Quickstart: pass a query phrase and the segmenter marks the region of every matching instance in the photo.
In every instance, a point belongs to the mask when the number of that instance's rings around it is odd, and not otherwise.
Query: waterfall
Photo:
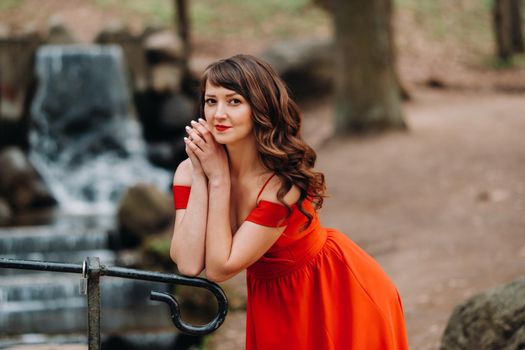
[[[169,187],[170,174],[164,170],[153,166],[147,161],[145,144],[142,138],[140,126],[133,116],[129,88],[124,69],[123,56],[120,47],[109,45],[48,45],[40,47],[36,56],[36,73],[38,85],[31,107],[30,146],[30,160],[47,183],[65,213],[78,214],[111,214],[115,211],[117,202],[126,188],[139,182],[150,182],[163,191]]]

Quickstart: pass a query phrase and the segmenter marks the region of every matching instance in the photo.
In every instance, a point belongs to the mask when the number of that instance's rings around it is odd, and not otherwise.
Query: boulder
[[[77,42],[73,35],[69,29],[65,24],[63,18],[59,15],[54,15],[49,19],[49,23],[48,36],[46,40],[47,44],[72,44]]]
[[[148,56],[148,59],[151,64],[154,64],[167,61],[172,62],[176,62],[184,59],[185,55],[183,41],[170,29],[164,29],[155,31],[146,36],[144,43],[144,47]]]
[[[266,49],[261,55],[262,58],[271,64],[288,86],[294,99],[299,100],[326,94],[332,91],[333,87],[334,64],[333,57],[333,42],[329,40],[323,40],[301,39],[296,40],[280,42]]]
[[[12,217],[12,211],[8,203],[5,199],[0,197],[0,226],[7,225],[11,221]]]
[[[10,206],[16,211],[48,207],[58,204],[47,187],[28,160],[25,154],[19,149],[15,147],[9,147],[4,149],[0,153],[0,169],[3,169],[0,173],[0,195],[6,198]]]
[[[117,21],[109,24],[95,37],[95,42],[99,44],[114,44],[120,46],[122,49],[130,78],[131,89],[135,92],[139,91],[143,91],[148,88],[148,67],[146,61],[145,53],[143,45],[143,39],[142,35],[134,35],[125,25]]]
[[[29,118],[29,103],[32,97],[32,87],[35,81],[34,68],[34,55],[37,48],[42,42],[40,35],[35,31],[16,34],[10,33],[6,27],[0,29],[0,121],[0,148],[10,145],[14,145],[27,149],[29,142],[28,132]]]
[[[514,350],[525,349],[525,277],[518,280],[472,297],[457,306],[452,313],[442,339],[440,350],[465,350],[469,349],[484,350],[494,349],[503,350]]]
[[[135,247],[141,244],[146,236],[153,234],[164,232],[173,223],[174,213],[171,198],[166,194],[161,192],[154,186],[147,184],[138,184],[129,188],[124,194],[119,205],[117,214],[119,231],[121,242],[124,247]]]

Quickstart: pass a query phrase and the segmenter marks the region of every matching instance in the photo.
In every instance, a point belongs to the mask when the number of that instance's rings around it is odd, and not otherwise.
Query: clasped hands
[[[224,146],[216,142],[208,124],[204,119],[199,118],[198,122],[191,120],[191,126],[186,126],[187,137],[184,137],[185,149],[192,164],[194,175],[204,174],[210,180],[221,179],[226,176],[229,180],[229,175],[228,158]]]

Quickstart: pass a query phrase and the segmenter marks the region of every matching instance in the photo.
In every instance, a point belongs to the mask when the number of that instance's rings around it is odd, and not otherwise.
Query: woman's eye
[[[230,103],[234,105],[237,105],[241,103],[241,100],[236,98],[234,98],[230,100]]]
[[[209,105],[213,104],[215,103],[215,99],[209,98],[205,100],[205,103]]]

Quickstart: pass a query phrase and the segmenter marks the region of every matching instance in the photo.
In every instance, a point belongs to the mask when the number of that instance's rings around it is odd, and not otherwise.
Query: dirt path
[[[520,95],[423,91],[416,92],[414,101],[404,106],[411,132],[356,139],[324,141],[331,130],[327,126],[332,110],[326,101],[315,108],[310,108],[305,116],[305,136],[318,150],[318,168],[325,172],[331,195],[321,213],[324,226],[340,228],[378,260],[397,285],[403,298],[411,350],[437,349],[443,331],[453,307],[462,300],[480,291],[525,275],[525,98]],[[242,349],[244,345],[244,312],[233,312],[221,330],[211,338],[208,349]],[[242,292],[243,279],[241,275],[229,287]]]

